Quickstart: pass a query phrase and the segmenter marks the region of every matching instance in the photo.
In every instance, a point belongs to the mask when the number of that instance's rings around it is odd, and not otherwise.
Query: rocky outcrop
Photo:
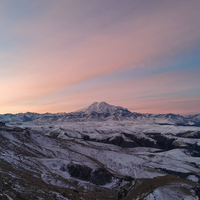
[[[157,144],[159,148],[165,150],[169,150],[174,148],[177,147],[173,145],[173,143],[175,140],[174,138],[170,138],[165,135],[164,135],[160,133],[146,133],[146,135],[147,135],[153,139],[157,141]]]
[[[98,168],[94,170],[88,167],[88,166],[72,163],[69,163],[71,164],[61,166],[60,169],[60,170],[65,172],[67,171],[70,175],[70,176],[75,178],[78,179],[90,182],[96,185],[104,185],[111,182],[113,177],[114,177],[110,172],[103,168]]]
[[[6,126],[5,125],[5,123],[1,122],[0,123],[0,127]]]

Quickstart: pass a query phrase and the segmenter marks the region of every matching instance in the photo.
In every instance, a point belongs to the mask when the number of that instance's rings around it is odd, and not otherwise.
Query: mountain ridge
[[[0,121],[6,123],[12,123],[29,122],[33,121],[34,122],[74,122],[97,121],[106,121],[110,120],[119,121],[124,121],[126,120],[131,121],[136,120],[145,121],[151,121],[158,124],[163,125],[168,125],[191,126],[200,126],[200,114],[190,115],[185,115],[187,116],[182,115],[169,113],[167,114],[145,114],[134,112],[132,112],[125,108],[118,106],[111,105],[105,102],[95,102],[87,107],[83,109],[74,112],[66,113],[65,112],[52,114],[53,113],[46,113],[42,114],[29,112],[24,113],[12,114],[6,114],[0,115]]]

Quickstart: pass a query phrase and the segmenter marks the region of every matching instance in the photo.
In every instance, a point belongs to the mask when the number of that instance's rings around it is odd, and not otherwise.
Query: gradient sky
[[[168,113],[191,114],[200,113],[200,0],[65,0],[0,0],[0,95],[0,113],[37,112],[41,113],[50,112],[71,112],[88,106],[94,102],[104,101],[110,104],[125,107],[132,111],[146,113]]]

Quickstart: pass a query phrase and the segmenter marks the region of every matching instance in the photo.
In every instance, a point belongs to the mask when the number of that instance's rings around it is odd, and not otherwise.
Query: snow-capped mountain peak
[[[101,103],[95,102],[94,103],[90,105],[91,106],[85,108],[81,110],[78,110],[87,114],[94,112],[101,113],[109,113],[107,112],[111,113],[117,110],[128,110],[124,108],[119,106],[114,106],[109,104],[105,102],[99,102]]]
[[[101,121],[105,121],[109,120],[120,121],[126,120],[131,121],[135,120],[142,121],[145,123],[149,122],[158,124],[163,125],[172,125],[172,124],[180,126],[200,126],[200,114],[194,115],[183,116],[175,114],[143,114],[134,112],[130,112],[128,109],[118,106],[114,106],[109,104],[105,102],[95,102],[84,109],[69,113],[55,113],[57,114],[47,113],[43,114],[26,112],[28,113],[8,114],[0,115],[0,121],[6,123],[6,124],[11,123],[18,124],[24,122],[46,123],[47,122],[72,122]]]

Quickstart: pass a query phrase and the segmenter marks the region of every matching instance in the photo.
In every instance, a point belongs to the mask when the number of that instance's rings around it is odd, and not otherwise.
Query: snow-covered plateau
[[[98,103],[96,102],[87,108],[72,113],[44,114],[30,113],[10,114],[0,115],[0,160],[0,199],[74,199],[121,199],[128,200],[130,199],[163,200],[177,199],[194,200],[200,199],[200,115],[194,115],[184,116],[172,114],[159,114],[161,115],[133,113],[124,108],[110,105],[104,102]]]

